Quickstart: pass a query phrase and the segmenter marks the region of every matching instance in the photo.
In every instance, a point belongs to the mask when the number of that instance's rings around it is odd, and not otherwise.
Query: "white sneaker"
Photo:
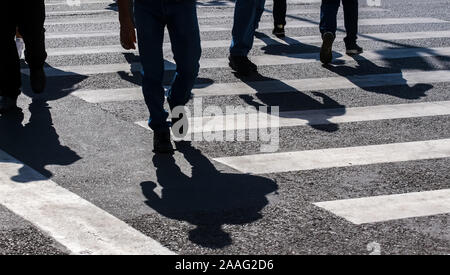
[[[24,58],[25,44],[23,39],[21,38],[16,38],[16,45],[18,53],[20,59]]]

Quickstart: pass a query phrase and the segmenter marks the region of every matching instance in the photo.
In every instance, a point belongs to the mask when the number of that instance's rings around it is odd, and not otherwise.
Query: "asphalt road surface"
[[[344,55],[342,13],[341,9],[333,63],[325,68],[317,61],[321,43],[318,28],[320,1],[289,0],[287,38],[282,41],[272,36],[272,1],[268,1],[251,57],[260,66],[259,75],[240,79],[232,73],[226,62],[232,27],[233,1],[198,1],[198,11],[203,47],[202,67],[193,100],[187,105],[192,114],[192,133],[202,134],[202,125],[207,124],[216,130],[203,132],[203,140],[176,142],[177,152],[172,156],[157,156],[152,151],[152,132],[143,125],[149,116],[140,91],[141,81],[138,52],[120,49],[116,5],[110,0],[82,0],[80,6],[70,6],[63,0],[46,1],[47,16],[46,31],[48,88],[45,94],[37,96],[30,91],[26,64],[23,64],[24,87],[18,103],[23,112],[0,117],[0,254],[386,254],[450,254],[450,0],[400,0],[360,1],[359,44],[366,50],[363,55],[353,58]],[[274,124],[261,126],[257,139],[250,139],[251,126],[245,124],[228,129],[228,134],[243,134],[244,139],[223,141],[227,107],[268,107]],[[169,84],[175,69],[167,37],[165,46],[166,70],[165,83]]]

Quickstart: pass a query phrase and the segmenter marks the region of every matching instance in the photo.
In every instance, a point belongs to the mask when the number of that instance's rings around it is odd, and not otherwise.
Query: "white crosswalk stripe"
[[[300,91],[313,91],[375,87],[401,85],[413,85],[423,83],[441,83],[450,81],[450,71],[443,71],[415,72],[410,72],[387,74],[381,74],[341,77],[314,78],[294,80],[281,80],[265,81],[246,83],[239,82],[235,83],[221,83],[208,85],[204,84],[199,84],[194,87],[193,94],[196,96],[221,96],[244,95],[293,92]],[[91,103],[96,103],[133,100],[143,100],[142,92],[141,88],[122,88],[120,89],[78,90],[71,94]]]
[[[48,7],[55,6],[68,6],[66,7],[75,6],[80,6],[90,4],[112,4],[116,2],[113,0],[67,0],[65,1],[46,1],[45,5]]]
[[[100,10],[82,10],[64,11],[50,11],[46,12],[46,15],[49,16],[55,16],[74,15],[95,14],[101,14],[106,13],[115,12],[114,10],[102,9]],[[111,22],[113,22],[112,19]]]

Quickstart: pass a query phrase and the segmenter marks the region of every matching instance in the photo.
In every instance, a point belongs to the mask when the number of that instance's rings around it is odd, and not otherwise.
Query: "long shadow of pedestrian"
[[[197,227],[189,233],[189,238],[192,242],[204,247],[213,248],[222,248],[231,244],[232,240],[229,234],[222,229],[222,225],[234,225],[252,223],[262,218],[261,211],[268,203],[267,195],[277,191],[278,187],[275,182],[267,178],[245,174],[235,174],[223,173],[217,170],[210,160],[188,142],[177,142],[176,146],[192,167],[192,177],[185,175],[177,165],[173,156],[169,155],[155,155],[152,160],[156,168],[157,182],[141,182],[143,193],[147,199],[146,203],[160,214],[168,218],[187,222]],[[158,184],[162,187],[161,198],[154,190]]]
[[[265,54],[272,55],[298,54],[307,53],[311,53],[311,55],[302,55],[302,58],[315,60],[319,60],[317,53],[320,51],[320,47],[313,45],[307,44],[295,39],[288,36],[281,38],[275,39],[262,32],[256,32],[254,36],[266,44],[266,45],[261,48]],[[333,56],[336,58],[343,56],[338,52],[333,52]],[[283,41],[284,43],[280,42]]]
[[[142,78],[143,70],[140,69],[141,66],[139,65],[140,59],[138,55],[134,53],[123,53],[124,56],[128,63],[131,67],[131,73],[122,71],[117,73],[122,79],[135,85],[142,86]],[[163,83],[167,86],[169,86],[172,84],[175,74],[176,68],[176,64],[170,61],[165,60],[165,66],[169,68],[169,69],[165,71]],[[198,84],[200,88],[205,88],[213,84],[214,81],[208,78],[203,78],[199,77],[196,81],[197,86]]]
[[[425,71],[434,69],[423,57],[419,57],[423,54],[434,54],[433,49],[421,48],[411,48],[410,45],[373,38],[369,35],[359,35],[367,38],[382,42],[389,43],[398,47],[415,49],[418,57],[412,57],[414,61],[406,65],[399,66],[398,60],[391,59],[387,58],[382,60],[389,65],[382,67],[367,59],[360,55],[352,57],[357,63],[356,68],[344,64],[346,63],[335,59],[343,56],[336,52],[333,53],[334,61],[330,64],[323,66],[325,68],[347,79],[358,87],[369,92],[384,94],[407,99],[418,99],[426,96],[426,92],[433,88],[433,85],[422,83],[418,83],[411,86],[407,85],[407,81],[403,76],[402,70],[406,69],[421,70]],[[314,53],[309,56],[312,59],[318,60],[320,48],[315,46],[304,44],[294,39],[287,37],[283,39],[287,44],[283,44],[262,33],[258,33],[257,37],[264,41],[268,45],[262,48],[266,54],[277,55],[282,55],[291,53],[310,52]],[[383,73],[391,75],[391,83],[395,83],[396,89],[386,89],[377,84],[373,85],[368,84],[371,79],[365,80],[357,76],[368,73],[375,74]],[[383,53],[388,49],[374,51],[383,57]],[[441,61],[448,61],[447,57],[436,57]],[[302,55],[303,58],[307,58],[307,55]],[[386,86],[391,86],[387,83]]]
[[[361,89],[368,92],[388,95],[400,98],[414,100],[426,97],[426,93],[434,87],[433,85],[425,83],[417,83],[410,86],[408,83],[407,79],[404,78],[402,70],[405,69],[411,69],[427,71],[428,70],[434,70],[423,58],[420,58],[419,64],[415,63],[412,66],[399,68],[392,60],[384,60],[389,63],[385,68],[377,65],[373,62],[359,55],[351,57],[358,63],[355,67],[346,65],[339,65],[335,63],[329,64],[323,67],[347,79]],[[368,71],[376,75],[382,73],[389,74],[389,82],[384,87],[380,87],[379,82],[383,83],[383,81],[378,78],[374,80],[362,78],[362,73]],[[396,83],[395,85],[389,85],[389,83]],[[391,87],[386,90],[386,86]]]
[[[116,0],[114,3],[111,3],[107,5],[109,6],[104,9],[114,11],[118,12],[118,5]]]
[[[330,122],[330,118],[344,115],[346,111],[345,107],[330,97],[320,92],[312,92],[313,95],[322,99],[320,100],[316,99],[277,79],[266,77],[259,74],[247,77],[236,74],[234,75],[257,92],[255,95],[239,95],[247,104],[256,108],[264,107],[268,107],[268,111],[271,111],[271,106],[278,106],[280,109],[279,117],[284,118],[294,118],[306,120],[311,127],[318,130],[328,132],[336,132],[339,128],[338,124]],[[300,112],[292,113],[291,110],[300,111],[320,110],[330,109],[330,111],[318,113],[312,116],[310,112]],[[268,93],[268,86],[276,87],[276,91],[287,91],[274,94]]]
[[[265,107],[278,106],[280,109],[280,117],[289,118],[295,118],[307,120],[309,125],[315,129],[328,132],[334,132],[340,129],[338,125],[330,122],[330,118],[346,114],[345,106],[323,93],[315,92],[311,93],[320,99],[316,99],[304,93],[280,80],[264,76],[258,73],[251,76],[244,76],[234,73],[236,77],[256,91],[255,96],[247,95],[240,96],[247,104],[256,108]],[[282,55],[293,50],[292,48],[295,43],[296,50],[300,49],[307,52],[315,52],[319,47],[307,45],[287,37],[283,39],[288,43],[287,45],[273,39],[263,33],[257,32],[256,36],[268,44],[262,48],[267,54],[276,55]],[[292,114],[291,110],[302,111],[318,110],[321,109],[334,109],[323,113],[312,116],[308,112]],[[273,86],[277,90],[277,94],[272,94],[268,88]],[[312,60],[317,58],[313,55],[311,55]]]
[[[140,62],[140,60],[139,56],[134,53],[123,53],[123,55],[127,61],[131,66],[131,73],[127,72],[121,71],[117,73],[121,78],[122,79],[133,84],[138,85],[142,85],[142,72],[136,67],[132,67],[134,66]]]
[[[15,112],[0,116],[0,148],[20,161],[31,167],[45,177],[50,178],[53,174],[45,168],[48,165],[59,165],[64,166],[69,165],[81,159],[81,157],[75,152],[68,147],[61,144],[59,137],[53,124],[53,120],[50,112],[51,108],[47,102],[65,97],[73,91],[76,84],[87,77],[78,75],[71,77],[65,77],[60,86],[56,89],[52,79],[49,78],[51,84],[46,92],[40,95],[34,95],[30,90],[27,78],[24,78],[24,94],[32,97],[32,102],[28,107],[31,114],[29,121],[23,126],[24,114],[20,109]],[[27,182],[27,176],[22,174],[22,168],[17,175],[11,178],[18,182]]]

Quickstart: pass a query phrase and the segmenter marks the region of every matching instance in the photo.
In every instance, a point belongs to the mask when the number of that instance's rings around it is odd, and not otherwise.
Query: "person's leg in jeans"
[[[15,37],[17,23],[16,20],[17,3],[14,1],[5,1],[0,13],[0,21],[1,25],[0,32],[0,42],[3,48],[0,66],[0,112],[6,112],[15,108],[17,98],[20,94],[21,81],[20,64],[19,58],[14,37]]]
[[[257,71],[256,65],[250,62],[247,57],[253,46],[255,32],[264,9],[265,0],[237,0],[235,6],[234,21],[232,33],[232,41],[230,49],[230,67],[240,73],[246,75]]]
[[[258,17],[261,12],[259,7],[263,1],[259,0],[237,0],[235,5],[234,22],[232,32],[232,44],[230,50],[230,54],[233,56],[247,56],[249,52],[252,48],[254,40],[254,36],[258,21]]]
[[[25,59],[29,66],[30,70],[30,80],[32,88],[35,93],[40,93],[44,91],[46,81],[45,77],[44,68],[45,62],[47,55],[45,48],[45,31],[44,27],[45,15],[45,7],[44,0],[35,0],[33,1],[18,1],[24,3],[25,2],[19,12],[19,21],[18,28],[19,32],[23,37],[25,44]]]
[[[140,57],[143,68],[143,92],[145,101],[150,113],[149,126],[153,131],[157,132],[168,131],[169,127],[167,122],[168,114],[164,109],[165,91],[163,86],[164,68],[163,48],[165,21],[163,7],[163,0],[155,1],[135,1],[135,22],[137,31]]]
[[[182,107],[191,99],[191,93],[199,72],[200,65],[201,49],[200,34],[197,16],[196,5],[196,0],[187,0],[178,2],[166,2],[167,12],[167,24],[175,62],[177,67],[174,79],[168,93],[168,102],[171,110],[177,107]],[[176,130],[172,129],[175,135],[183,136],[188,129],[181,128]],[[188,118],[184,117],[175,117],[172,112],[172,125],[175,125],[178,120]]]
[[[171,87],[168,94],[168,102],[172,107],[185,105],[189,100],[191,96],[191,92],[197,78],[200,66],[199,62],[201,55],[201,51],[200,34],[196,9],[196,2],[193,0],[187,0],[179,2],[168,3],[168,28],[174,56],[174,60],[177,66],[175,76]]]
[[[362,53],[363,49],[356,44],[358,29],[358,0],[342,0],[344,12],[345,29],[347,34],[344,40],[347,50],[347,54],[357,54]]]
[[[337,14],[340,4],[340,0],[322,0],[320,18],[320,22],[319,26],[323,41],[320,53],[320,59],[323,64],[329,64],[332,60],[332,46],[336,35],[337,25]]]

